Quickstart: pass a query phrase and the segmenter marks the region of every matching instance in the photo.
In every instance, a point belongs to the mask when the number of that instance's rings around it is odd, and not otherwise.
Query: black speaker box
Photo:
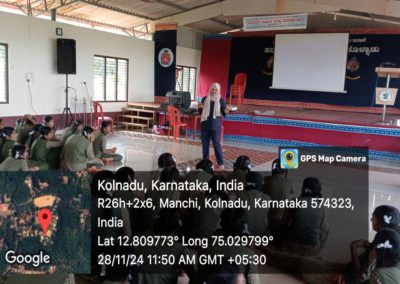
[[[76,74],[76,41],[73,39],[57,39],[57,72],[60,74]]]

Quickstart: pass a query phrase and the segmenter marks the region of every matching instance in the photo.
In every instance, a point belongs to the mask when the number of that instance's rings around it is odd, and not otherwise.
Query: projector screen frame
[[[345,32],[343,33],[294,33],[286,34],[288,33],[275,34],[275,47],[274,62],[272,84],[268,89],[284,90],[317,92],[330,93],[347,93],[346,86],[346,72],[348,56],[348,52],[350,33]],[[277,41],[277,37],[281,36],[281,40],[278,44],[282,44],[282,40],[287,40],[283,44],[287,45],[287,47],[292,48],[289,43],[288,37],[292,36],[297,37],[318,37],[314,39],[317,40],[320,35],[330,35],[339,37],[343,36],[346,42],[342,41],[340,43],[340,53],[338,52],[335,58],[340,58],[339,64],[343,65],[336,68],[336,74],[332,72],[335,76],[337,84],[329,86],[327,90],[320,84],[316,84],[316,88],[305,88],[303,83],[301,82],[305,80],[292,81],[292,85],[283,85],[287,79],[283,80],[281,76],[290,76],[290,71],[293,71],[293,66],[288,67],[288,58],[281,55],[282,49],[282,45],[278,46]],[[280,70],[276,78],[276,70],[277,62],[279,63]],[[326,75],[330,78],[323,80],[317,80],[317,82],[325,82],[333,76]],[[329,88],[329,87],[340,86],[340,89]],[[303,69],[307,72],[307,67]],[[332,61],[336,62],[339,60],[334,60]],[[301,68],[297,67],[297,71]],[[317,58],[318,62],[321,59]],[[332,50],[328,48],[325,50]],[[279,59],[283,60],[285,61],[280,61]],[[297,66],[303,66],[302,64]],[[295,73],[299,75],[299,72]],[[304,44],[303,46],[302,45],[304,51]],[[320,56],[322,59],[323,55]]]

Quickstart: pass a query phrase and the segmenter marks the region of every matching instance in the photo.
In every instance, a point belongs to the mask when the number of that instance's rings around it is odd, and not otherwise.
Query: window
[[[5,44],[0,44],[0,103],[8,103],[8,46]]]
[[[94,55],[94,76],[93,80],[94,88],[94,100],[97,101],[111,102],[122,101],[127,101],[128,97],[128,59],[100,56]]]
[[[196,95],[196,88],[197,68],[195,67],[181,66],[177,65],[176,68],[176,90],[179,91],[189,91],[191,94],[191,99],[195,101]]]

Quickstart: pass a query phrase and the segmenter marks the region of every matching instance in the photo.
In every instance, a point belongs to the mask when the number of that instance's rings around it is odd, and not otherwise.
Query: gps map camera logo
[[[298,151],[297,149],[282,149],[280,150],[280,154],[281,168],[284,169],[297,169],[299,164]]]

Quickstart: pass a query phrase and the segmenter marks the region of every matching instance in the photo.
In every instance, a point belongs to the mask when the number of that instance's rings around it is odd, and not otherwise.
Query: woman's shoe
[[[216,167],[216,171],[223,171],[224,169],[224,165],[217,165]]]

